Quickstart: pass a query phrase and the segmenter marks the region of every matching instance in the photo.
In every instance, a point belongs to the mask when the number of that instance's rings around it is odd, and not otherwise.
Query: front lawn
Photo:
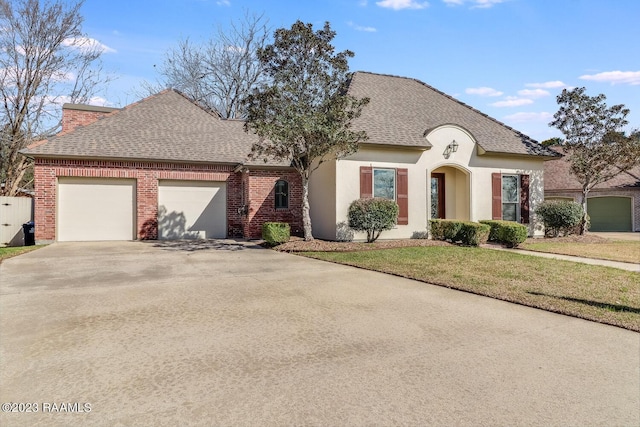
[[[592,239],[590,241],[565,239],[529,239],[518,247],[518,248],[534,251],[608,260],[635,263],[640,263],[640,233],[637,241],[633,241],[611,240],[602,238]]]
[[[611,268],[550,259],[488,249],[451,246],[427,246],[353,252],[303,252],[302,255],[314,258],[392,274],[542,309],[622,327],[640,332],[640,274]]]
[[[5,259],[25,253],[29,252],[44,246],[45,245],[37,245],[35,246],[31,246],[9,247],[0,247],[0,263]]]

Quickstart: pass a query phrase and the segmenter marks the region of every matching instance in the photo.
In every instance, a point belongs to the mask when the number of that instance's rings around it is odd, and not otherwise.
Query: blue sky
[[[356,53],[350,64],[351,69],[409,77],[420,80],[541,141],[560,134],[548,124],[557,108],[556,97],[564,87],[586,86],[588,95],[606,94],[608,105],[622,103],[631,109],[629,128],[640,128],[640,0],[275,0],[266,1],[252,0],[87,0],[82,9],[85,33],[105,46],[103,57],[104,68],[116,77],[102,96],[106,105],[121,106],[136,101],[141,81],[155,81],[157,77],[154,66],[162,64],[164,53],[182,38],[203,41],[212,35],[219,26],[225,27],[248,12],[264,15],[272,28],[289,27],[298,19],[320,28],[326,20],[337,33],[334,44],[338,50],[350,49]]]

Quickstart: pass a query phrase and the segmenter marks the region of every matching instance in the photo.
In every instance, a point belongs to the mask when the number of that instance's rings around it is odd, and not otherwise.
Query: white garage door
[[[82,178],[60,177],[58,184],[57,240],[64,241],[131,240],[135,238],[135,181],[122,179]]]
[[[226,182],[172,181],[159,182],[158,197],[158,233],[160,239],[187,239],[210,238],[226,238]]]

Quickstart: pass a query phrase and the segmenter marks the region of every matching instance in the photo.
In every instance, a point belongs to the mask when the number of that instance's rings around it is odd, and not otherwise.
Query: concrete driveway
[[[326,425],[640,425],[640,334],[616,328],[382,274],[279,253],[236,242],[215,242],[190,245],[125,242],[55,244],[0,264],[0,401],[37,404],[38,413],[0,413],[0,425],[127,425]],[[10,405],[11,409],[26,410],[28,406]]]

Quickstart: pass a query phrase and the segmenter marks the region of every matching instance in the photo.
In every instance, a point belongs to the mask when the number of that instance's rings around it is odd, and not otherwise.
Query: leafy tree
[[[253,88],[262,81],[264,76],[261,64],[256,53],[267,44],[269,37],[268,21],[261,15],[253,15],[245,14],[244,19],[233,23],[228,31],[218,27],[218,32],[203,44],[196,44],[188,38],[179,41],[178,46],[169,50],[165,55],[164,63],[158,69],[162,81],[155,85],[147,83],[143,85],[143,93],[155,93],[166,87],[173,87],[181,91],[207,109],[218,112],[223,118],[243,118],[245,114],[243,101]]]
[[[541,142],[541,145],[547,147],[557,146],[561,146],[563,142],[562,138],[554,137],[552,138],[550,138]]]
[[[309,179],[313,171],[323,162],[344,157],[357,151],[359,143],[367,139],[365,131],[354,131],[350,129],[351,121],[360,116],[363,107],[369,102],[368,98],[358,99],[346,94],[349,75],[348,59],[355,54],[348,50],[337,53],[331,43],[336,34],[326,22],[322,30],[314,31],[312,25],[298,21],[289,29],[279,29],[275,31],[274,43],[258,51],[258,56],[269,80],[260,86],[247,98],[248,114],[245,131],[253,130],[260,139],[252,146],[252,158],[269,158],[288,161],[300,173],[303,190],[303,220],[305,240],[313,240],[308,195]]]
[[[580,234],[584,234],[587,228],[587,197],[591,189],[640,163],[640,131],[636,130],[627,135],[621,129],[628,124],[626,117],[630,111],[622,104],[609,107],[605,104],[606,96],[602,94],[594,97],[588,96],[584,87],[571,90],[564,89],[557,99],[560,108],[554,115],[554,120],[549,124],[560,130],[566,136],[562,146],[570,164],[570,170],[582,186],[582,201],[583,214],[580,224]]]
[[[30,175],[30,162],[18,152],[27,146],[30,142],[54,133],[60,126],[59,108],[54,106],[62,102],[87,102],[101,85],[107,82],[108,78],[101,77],[99,58],[104,48],[96,41],[82,33],[81,26],[83,19],[79,12],[84,0],[71,5],[61,0],[0,0],[0,94],[2,101],[0,108],[0,195],[15,195],[25,183],[23,178]]]

